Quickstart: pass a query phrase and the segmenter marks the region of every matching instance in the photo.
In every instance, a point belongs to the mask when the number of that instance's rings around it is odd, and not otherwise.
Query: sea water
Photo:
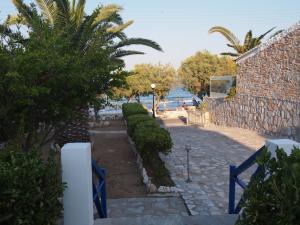
[[[198,101],[200,100],[194,95],[182,87],[177,87],[172,89],[171,89],[165,99],[160,102],[159,106],[159,110],[163,111],[164,110],[176,110],[176,108],[181,106],[184,105],[189,106],[193,105],[193,98],[194,98]],[[117,101],[113,100],[108,101],[110,102],[111,106],[109,106],[99,111],[99,114],[120,114],[121,112],[121,108],[122,104],[128,102],[125,100],[119,100]],[[140,96],[140,102],[144,105],[149,109],[152,109],[153,100],[153,96],[151,93],[150,95],[144,96]],[[134,100],[130,102],[136,102],[135,98]]]

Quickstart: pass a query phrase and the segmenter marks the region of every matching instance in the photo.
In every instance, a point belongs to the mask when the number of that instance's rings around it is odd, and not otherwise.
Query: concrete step
[[[106,219],[99,219],[95,221],[94,225],[234,225],[237,218],[237,215],[217,215],[203,216],[205,215],[187,216],[174,215],[164,216],[155,216],[145,215],[147,216],[133,217],[110,218]]]
[[[184,202],[181,197],[177,196],[152,196],[154,197],[134,198],[108,199],[107,203],[108,213],[108,217],[110,218],[131,217],[135,217],[148,215],[155,216],[178,215],[187,216],[188,212]]]

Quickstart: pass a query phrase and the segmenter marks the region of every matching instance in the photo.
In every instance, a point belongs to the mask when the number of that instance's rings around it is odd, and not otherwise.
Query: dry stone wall
[[[278,136],[284,136],[295,139],[300,139],[299,129],[300,123],[300,24],[298,24],[284,32],[278,37],[275,38],[240,57],[237,61],[239,65],[237,77],[237,95],[230,100],[207,98],[205,100],[208,104],[212,122],[219,125],[232,126],[256,130],[262,133]]]

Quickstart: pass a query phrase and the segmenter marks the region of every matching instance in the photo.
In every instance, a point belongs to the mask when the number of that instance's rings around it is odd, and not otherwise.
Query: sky
[[[164,52],[158,52],[149,48],[137,46],[132,47],[131,49],[144,51],[146,55],[129,56],[125,58],[126,65],[127,69],[132,69],[135,64],[144,63],[155,63],[171,64],[177,69],[183,60],[199,51],[206,50],[216,54],[230,50],[226,45],[227,41],[219,34],[208,34],[208,30],[212,27],[217,25],[224,26],[230,29],[239,39],[243,39],[247,31],[252,30],[254,35],[258,36],[276,25],[276,30],[285,29],[293,25],[300,20],[300,0],[253,0],[249,1],[243,0],[143,0],[86,0],[86,13],[91,13],[94,8],[101,4],[108,4],[112,3],[121,5],[124,9],[121,14],[124,20],[134,20],[134,24],[126,29],[127,37],[140,37],[154,40],[162,46]],[[15,14],[16,12],[11,0],[0,0],[0,22],[4,20],[8,14]],[[32,2],[29,0],[24,0],[24,2]]]

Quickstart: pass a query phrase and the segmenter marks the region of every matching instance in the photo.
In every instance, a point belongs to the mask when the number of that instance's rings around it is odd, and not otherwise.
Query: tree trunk
[[[87,106],[83,106],[85,107],[79,107],[77,112],[75,112],[74,118],[69,122],[64,125],[61,129],[57,131],[57,135],[55,139],[55,141],[61,148],[64,144],[68,143],[81,142],[90,142],[90,136],[88,130],[88,124],[89,110]]]

